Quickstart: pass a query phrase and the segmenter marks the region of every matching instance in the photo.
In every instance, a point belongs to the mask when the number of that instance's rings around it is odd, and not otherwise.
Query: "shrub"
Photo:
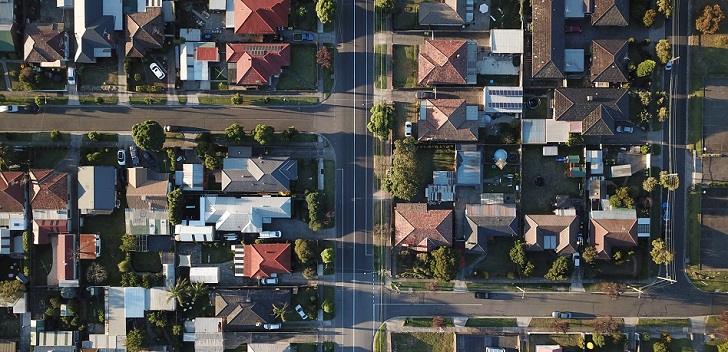
[[[651,9],[648,9],[645,13],[643,19],[643,23],[645,27],[651,27],[654,22],[655,19],[657,14],[655,10]]]
[[[131,271],[132,270],[132,266],[130,260],[127,259],[119,263],[118,266],[119,271],[123,273],[127,273]]]
[[[87,136],[90,141],[97,142],[100,140],[100,135],[99,133],[95,131],[92,131],[87,133]]]
[[[656,62],[648,59],[640,63],[637,68],[637,73],[638,77],[644,77],[650,75],[656,66]]]
[[[335,306],[334,302],[330,299],[327,298],[323,303],[322,306],[323,311],[330,314],[331,312],[332,314],[335,310]]]
[[[135,81],[137,82],[141,81],[142,77],[140,73],[136,73],[135,75],[134,73],[134,77],[133,75]]]
[[[303,270],[302,275],[307,279],[313,279],[316,275],[316,269],[313,269],[315,268],[308,266],[310,267],[307,267]]]

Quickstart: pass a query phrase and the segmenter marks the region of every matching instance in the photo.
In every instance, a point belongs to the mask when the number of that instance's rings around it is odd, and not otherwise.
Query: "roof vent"
[[[588,95],[586,98],[586,100],[590,102],[593,101],[594,97],[592,95]]]

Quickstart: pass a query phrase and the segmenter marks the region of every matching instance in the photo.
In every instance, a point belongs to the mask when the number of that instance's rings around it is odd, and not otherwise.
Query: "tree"
[[[531,262],[526,260],[526,254],[525,252],[526,246],[524,242],[519,240],[516,240],[513,247],[510,249],[509,254],[510,258],[514,264],[516,264],[520,274],[524,277],[529,277],[533,274],[534,266]]]
[[[602,282],[601,286],[603,291],[613,300],[617,300],[626,289],[626,285],[622,283],[612,282]]]
[[[666,344],[662,342],[655,342],[653,345],[653,352],[668,352],[668,349]]]
[[[234,143],[240,143],[243,139],[245,135],[245,133],[243,129],[243,127],[236,123],[234,123],[225,129],[226,137],[228,140]]]
[[[273,127],[268,125],[262,124],[258,124],[252,132],[253,137],[256,141],[262,145],[266,145],[270,144],[273,140],[274,133],[275,131]]]
[[[634,199],[629,196],[629,187],[619,187],[615,192],[615,194],[610,197],[609,200],[611,206],[617,208],[625,208],[632,209],[635,203]]]
[[[334,262],[335,258],[335,252],[333,248],[327,248],[322,251],[321,256],[323,262],[328,264]]]
[[[652,114],[646,109],[644,110],[642,110],[638,115],[640,122],[642,122],[644,124],[649,124],[652,119]]]
[[[555,319],[557,320],[552,320],[550,324],[550,328],[556,331],[561,333],[565,333],[569,331],[570,327],[570,324],[568,320],[562,319]]]
[[[318,64],[325,68],[331,68],[333,63],[333,60],[331,52],[327,46],[326,45],[322,45],[318,50],[316,54],[316,59]]]
[[[552,266],[544,277],[551,280],[566,280],[566,275],[569,269],[569,262],[565,256],[560,256],[553,262]]]
[[[314,251],[310,242],[310,241],[303,239],[296,239],[294,243],[294,250],[299,259],[303,263],[308,263],[314,256]]]
[[[316,4],[316,9],[317,15],[320,21],[324,24],[331,23],[335,18],[337,14],[337,5],[336,1],[330,0],[318,0]]]
[[[147,346],[148,340],[148,336],[145,331],[134,327],[131,331],[127,332],[126,339],[126,345],[127,351],[132,352],[137,352],[143,350]]]
[[[231,97],[231,101],[233,105],[240,105],[242,104],[244,100],[243,96],[238,93],[235,94],[235,95]]]
[[[375,9],[380,11],[384,14],[392,13],[396,8],[396,1],[394,0],[375,0]]]
[[[604,346],[605,342],[605,340],[604,335],[598,333],[594,333],[593,335],[592,333],[592,340],[594,344],[598,347],[600,347]]]
[[[55,129],[50,132],[50,139],[53,141],[59,141],[62,139],[62,135],[60,131],[56,129]]]
[[[89,163],[93,165],[98,163],[102,160],[103,156],[101,153],[102,152],[96,152],[90,153],[86,155],[86,158]]]
[[[281,139],[284,141],[291,141],[295,139],[298,136],[299,132],[294,126],[291,126],[281,132]]]
[[[148,319],[151,324],[156,326],[162,328],[166,327],[168,323],[166,315],[162,312],[158,311],[156,312],[152,312],[148,314]]]
[[[321,218],[323,213],[322,208],[322,198],[321,194],[317,191],[307,194],[306,199],[308,207],[309,214],[309,227],[313,230],[320,230],[322,226]]]
[[[659,265],[663,264],[667,264],[671,262],[674,258],[674,253],[668,250],[664,241],[658,238],[652,241],[652,248],[650,253],[653,261],[654,262]]]
[[[650,176],[643,181],[643,189],[647,192],[652,192],[658,184],[657,178]]]
[[[656,43],[655,48],[656,54],[662,64],[666,64],[672,58],[671,47],[667,39],[661,39]]]
[[[446,282],[453,280],[457,274],[459,266],[458,267],[457,253],[452,247],[440,247],[432,252],[431,270],[433,274],[432,276],[439,281]]]
[[[39,107],[43,107],[45,105],[46,99],[44,96],[36,95],[34,99],[35,104]]]
[[[273,304],[273,311],[274,319],[278,318],[282,321],[280,322],[285,322],[286,320],[286,316],[290,311],[288,302],[284,302],[284,304],[280,307],[275,304]]]
[[[440,316],[435,316],[432,320],[432,327],[437,328],[441,328],[446,326],[444,317]]]
[[[167,195],[169,209],[168,218],[171,224],[175,225],[180,223],[182,219],[183,202],[182,191],[180,188],[176,188]]]
[[[643,17],[643,23],[645,27],[651,27],[655,20],[657,14],[655,10],[651,9],[648,9],[645,13]]]
[[[182,303],[186,302],[189,295],[190,286],[188,280],[183,278],[176,281],[175,285],[170,285],[166,288],[169,293],[167,300],[168,302],[173,299],[176,299],[178,303],[182,304]]]
[[[97,285],[105,281],[108,277],[108,273],[105,267],[101,264],[97,262],[92,262],[88,267],[86,273],[86,277],[87,281],[95,285]]]
[[[715,34],[719,29],[719,24],[725,17],[719,5],[717,4],[712,6],[708,5],[704,8],[703,15],[696,19],[696,29],[704,34]]]
[[[664,170],[659,173],[659,182],[661,186],[671,191],[675,191],[679,186],[679,178],[677,174],[671,174]]]
[[[667,107],[663,106],[659,108],[657,112],[658,120],[661,122],[666,121],[669,116]]]
[[[664,14],[665,17],[668,18],[670,17],[674,6],[673,0],[657,0],[657,3],[658,11]]]
[[[311,266],[308,266],[303,270],[302,275],[304,278],[309,279],[309,280],[314,278],[316,276],[317,272],[315,268]]]
[[[124,273],[130,273],[133,269],[131,263],[131,262],[128,258],[118,263],[118,268],[119,272]],[[128,284],[128,286],[138,286],[135,284]],[[137,276],[135,274],[131,273],[132,275]]]
[[[122,242],[120,246],[120,250],[123,252],[127,252],[134,251],[136,248],[136,239],[134,236],[127,234],[123,234],[122,237]]]
[[[394,124],[394,111],[393,107],[385,103],[378,103],[370,109],[371,116],[367,127],[370,132],[381,140],[386,140]]]
[[[647,90],[638,90],[636,93],[639,98],[641,103],[645,106],[649,106],[652,96],[651,92]]]
[[[335,305],[334,301],[329,298],[326,298],[322,304],[322,310],[326,313],[330,314],[334,312],[335,310]]]
[[[187,293],[189,297],[190,297],[192,302],[194,302],[208,294],[208,290],[207,285],[201,282],[196,282],[198,283],[191,284],[188,288]]]
[[[598,254],[596,249],[595,246],[586,246],[583,251],[581,255],[582,259],[585,263],[592,264],[595,260],[597,258],[597,254]]]
[[[216,153],[215,155],[205,155],[204,161],[204,165],[206,169],[211,170],[218,170],[222,169],[223,164],[223,160],[222,156],[221,156]]]
[[[637,76],[640,77],[644,77],[650,75],[656,66],[656,62],[648,59],[640,63],[637,68]]]
[[[7,303],[12,303],[18,300],[23,294],[27,290],[24,284],[18,280],[8,280],[6,281],[0,281],[0,302]]]
[[[385,178],[383,183],[384,189],[396,197],[409,201],[418,191],[419,185],[421,178],[421,168],[417,161],[417,148],[415,138],[408,137],[403,140],[399,140],[395,141],[395,147],[392,159],[392,165],[389,175]]]
[[[728,342],[723,342],[725,343],[722,343],[717,346],[718,350],[718,352],[728,352]]]
[[[87,133],[87,137],[90,141],[94,142],[98,142],[100,139],[100,135],[98,132],[94,131],[91,131]]]
[[[162,127],[159,123],[153,120],[148,120],[144,122],[135,124],[132,127],[132,136],[135,144],[143,150],[156,151],[160,151],[165,143],[166,136]]]
[[[578,133],[570,133],[567,141],[565,144],[569,147],[583,145],[584,143],[584,136]]]
[[[184,330],[182,325],[175,325],[173,326],[172,327],[172,331],[173,335],[178,336],[182,335],[182,334]]]

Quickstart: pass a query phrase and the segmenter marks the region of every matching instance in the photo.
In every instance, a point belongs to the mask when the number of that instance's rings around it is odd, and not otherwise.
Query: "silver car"
[[[161,80],[165,78],[166,76],[164,72],[161,69],[156,63],[151,63],[149,67],[151,67],[150,68],[157,78]]]

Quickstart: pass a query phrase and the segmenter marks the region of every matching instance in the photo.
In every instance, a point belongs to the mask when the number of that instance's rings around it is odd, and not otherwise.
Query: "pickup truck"
[[[313,41],[314,39],[313,34],[307,33],[294,33],[293,36],[293,40],[296,41]]]

